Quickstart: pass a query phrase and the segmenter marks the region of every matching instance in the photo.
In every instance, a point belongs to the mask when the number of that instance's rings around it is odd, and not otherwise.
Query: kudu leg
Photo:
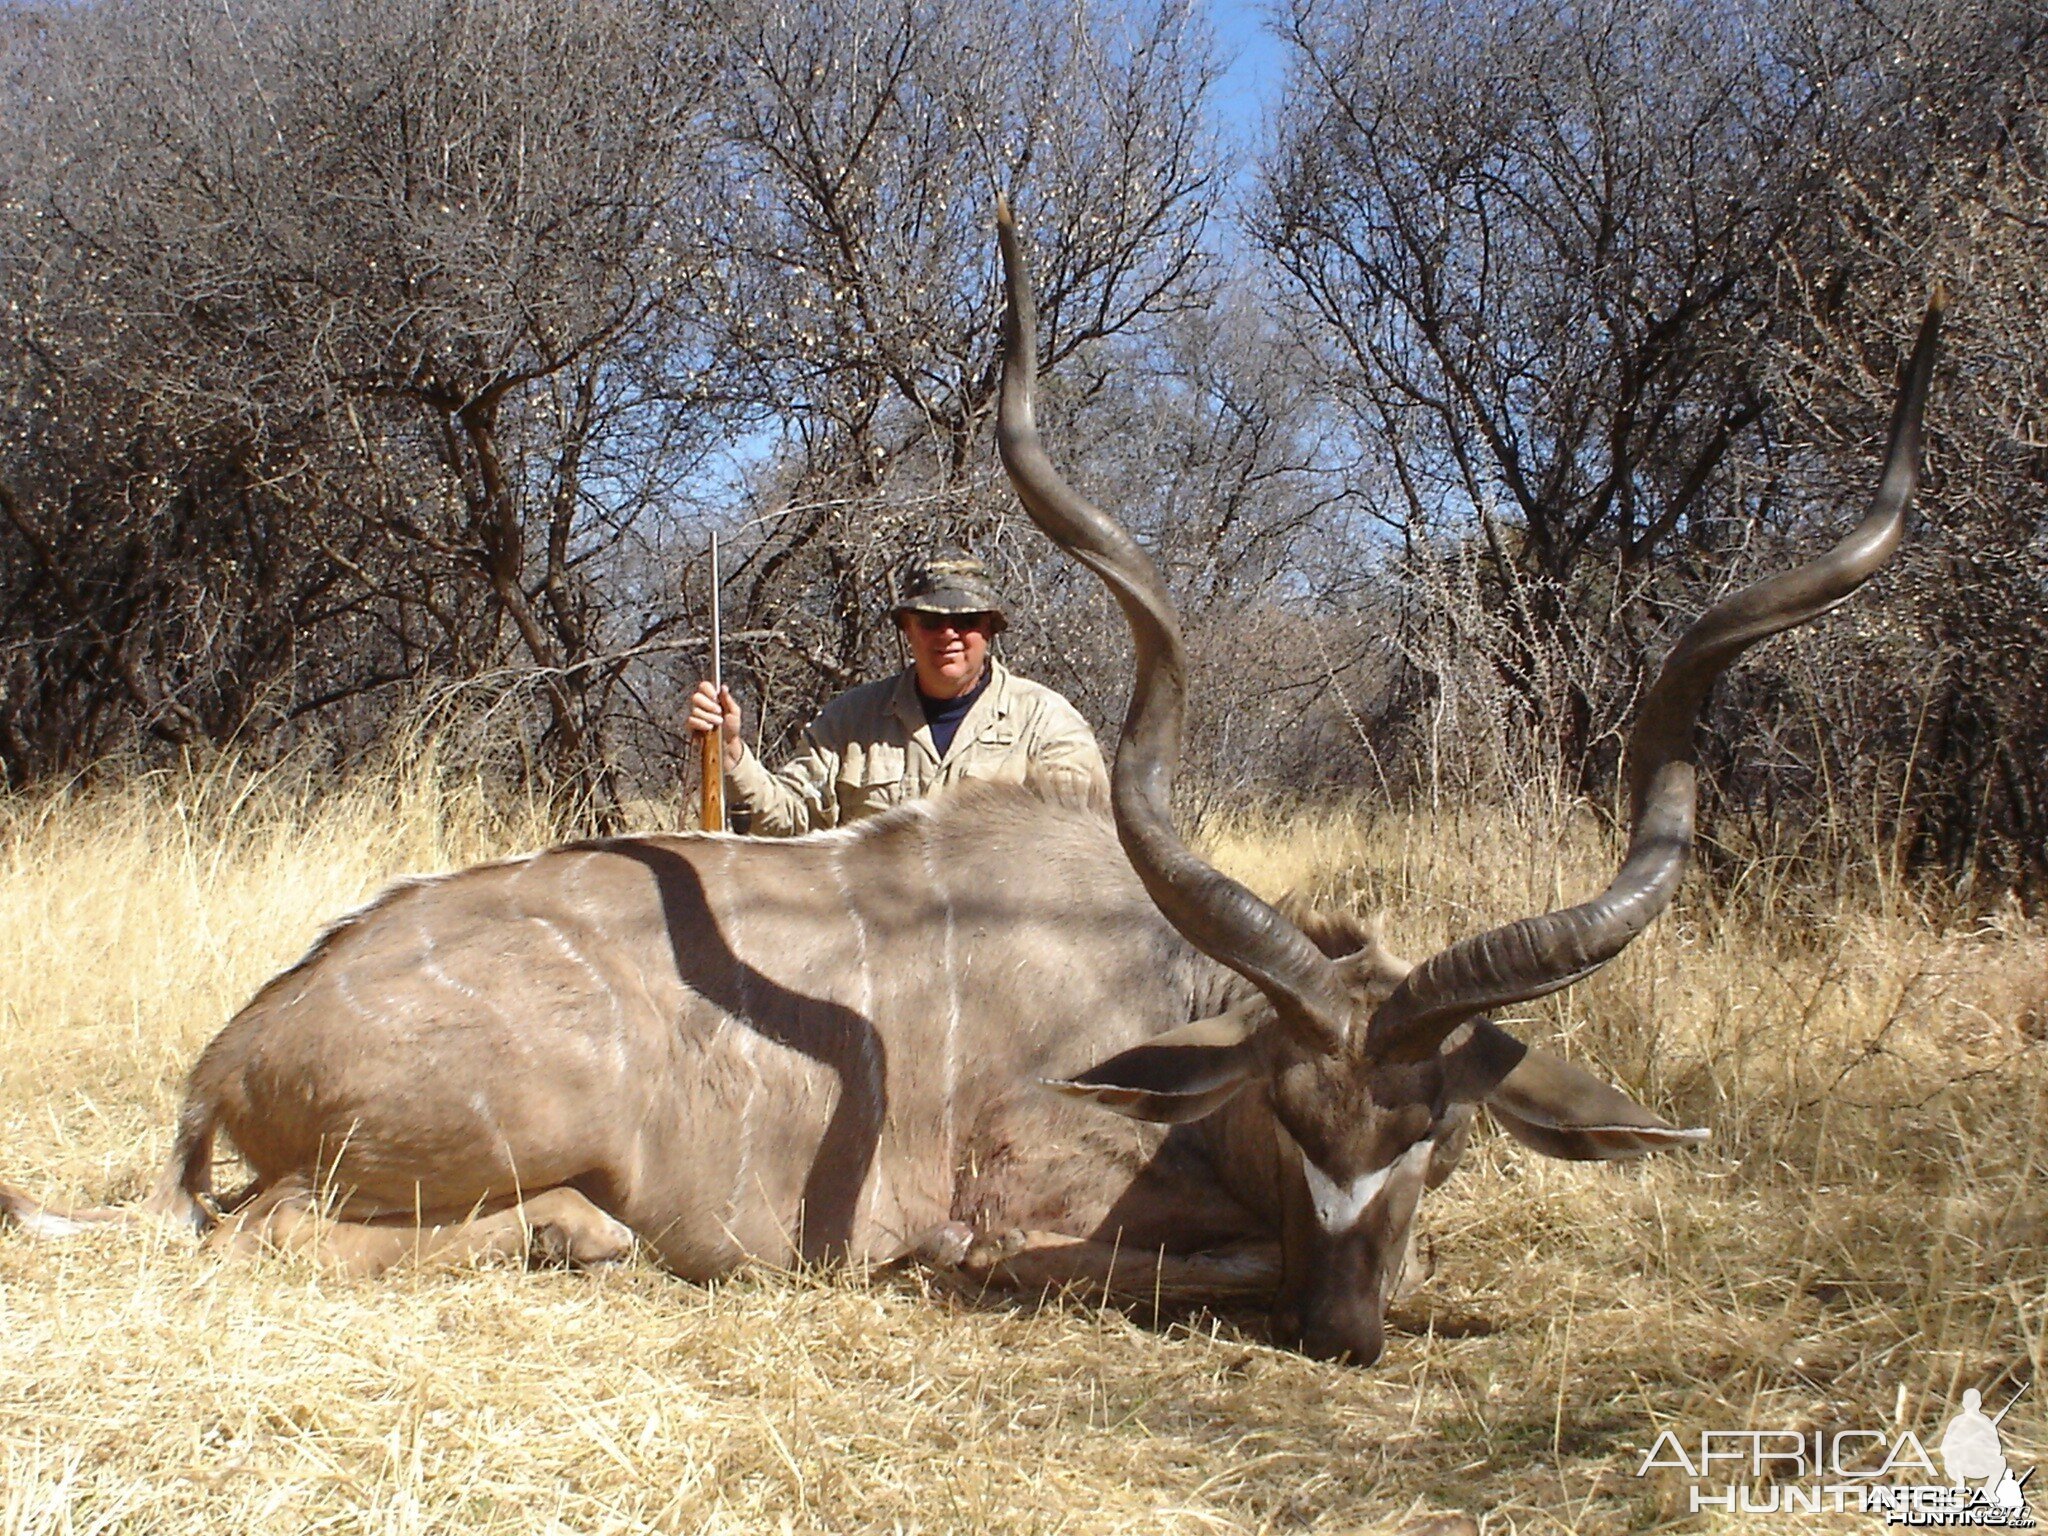
[[[587,1267],[622,1261],[634,1251],[634,1233],[573,1189],[558,1186],[488,1214],[397,1222],[384,1218],[360,1222],[323,1214],[308,1189],[283,1182],[224,1220],[207,1241],[208,1249],[233,1256],[271,1250],[307,1256],[325,1270],[367,1278],[404,1263],[456,1264],[492,1257]]]
[[[1014,1231],[999,1238],[978,1241],[959,1264],[959,1272],[990,1285],[1016,1291],[1074,1290],[1088,1296],[1125,1301],[1198,1301],[1270,1296],[1281,1281],[1281,1254],[1278,1242],[1248,1242],[1197,1254],[1179,1255],[1121,1247],[1112,1243],[1055,1233]]]

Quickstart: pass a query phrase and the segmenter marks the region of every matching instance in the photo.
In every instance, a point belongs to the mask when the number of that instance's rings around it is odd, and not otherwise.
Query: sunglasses
[[[962,633],[984,628],[990,616],[985,612],[958,614],[932,613],[912,610],[910,617],[919,629],[928,633],[937,633],[949,629]]]

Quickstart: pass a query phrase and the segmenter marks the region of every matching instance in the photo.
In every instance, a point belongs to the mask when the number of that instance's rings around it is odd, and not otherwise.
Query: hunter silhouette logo
[[[1672,1430],[1661,1431],[1637,1471],[1639,1478],[1657,1470],[1681,1471],[1689,1480],[1689,1513],[1715,1508],[1733,1514],[1856,1512],[1882,1515],[1888,1524],[1943,1528],[2034,1528],[2024,1489],[2034,1469],[2019,1473],[2006,1459],[1999,1424],[2024,1392],[2024,1387],[1994,1416],[1985,1415],[1980,1391],[1968,1389],[1937,1442],[1940,1470],[1913,1430],[1702,1430],[1690,1444]]]
[[[1944,1468],[1957,1489],[1976,1480],[1979,1492],[1993,1509],[2026,1514],[2023,1486],[2027,1478],[2016,1476],[2004,1457],[1998,1425],[2018,1395],[1994,1418],[1983,1415],[1981,1394],[1974,1388],[1965,1391],[1961,1409],[1947,1425],[1939,1445]]]

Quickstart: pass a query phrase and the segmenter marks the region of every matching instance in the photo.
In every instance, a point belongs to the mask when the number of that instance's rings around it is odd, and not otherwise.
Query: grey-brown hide
[[[1078,1112],[1041,1091],[1039,1080],[1177,1025],[1233,981],[1176,936],[1139,890],[1100,810],[1017,787],[977,786],[844,831],[777,843],[699,836],[629,838],[581,844],[401,887],[337,926],[301,963],[268,985],[207,1048],[192,1072],[177,1164],[187,1194],[204,1190],[206,1137],[224,1129],[263,1185],[293,1178],[333,1190],[336,1216],[352,1221],[469,1210],[566,1184],[627,1224],[677,1272],[702,1279],[752,1259],[896,1258],[949,1219],[1090,1235],[1147,1161],[1160,1136]]]
[[[1232,1281],[1247,1246],[1279,1254],[1282,1319],[1299,1318],[1319,1274],[1342,1263],[1377,1315],[1414,1203],[1401,1188],[1372,1206],[1371,1241],[1317,1219],[1311,1170],[1271,1110],[1295,1072],[1328,1070],[1313,1058],[1238,1059],[1274,1047],[1270,1005],[1235,974],[1190,947],[1143,891],[1101,808],[1024,786],[971,785],[850,829],[779,843],[706,835],[587,842],[399,886],[335,926],[222,1029],[194,1066],[156,1210],[203,1226],[217,1133],[225,1131],[256,1176],[241,1220],[222,1230],[234,1249],[260,1237],[369,1272],[411,1249],[495,1253],[521,1241],[519,1223],[467,1218],[515,1205],[528,1222],[593,1233],[584,1253],[616,1257],[609,1215],[683,1276],[709,1279],[748,1260],[897,1259],[949,1225],[1085,1239],[1017,1280],[1105,1277],[1112,1266],[1142,1295],[1154,1265],[1225,1255],[1212,1270],[1184,1262],[1177,1275]],[[1407,971],[1358,924],[1295,913],[1374,998]],[[1167,1092],[1100,1088],[1138,1118],[1115,1119],[1042,1086],[1094,1063],[1111,1075],[1149,1063]],[[1188,1083],[1174,1062],[1232,1060],[1224,1095],[1186,1125]],[[1355,1124],[1390,1136],[1361,1153],[1378,1167],[1421,1122],[1360,1101]],[[0,1189],[0,1213],[49,1236],[70,1228],[68,1218]],[[1464,1103],[1421,1125],[1441,1163],[1470,1114]],[[1338,1340],[1292,1322],[1289,1337],[1365,1359],[1356,1334]],[[1356,1254],[1381,1261],[1368,1284]]]

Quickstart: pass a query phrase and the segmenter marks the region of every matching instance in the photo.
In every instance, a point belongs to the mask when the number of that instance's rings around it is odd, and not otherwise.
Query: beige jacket
[[[1057,692],[1012,673],[991,657],[989,685],[961,723],[945,760],[939,760],[910,671],[854,688],[831,701],[804,731],[801,751],[773,774],[749,749],[726,777],[731,808],[750,813],[755,835],[789,836],[851,823],[962,780],[1022,782],[1028,772],[1107,794],[1107,775],[1098,744],[1082,715]]]

